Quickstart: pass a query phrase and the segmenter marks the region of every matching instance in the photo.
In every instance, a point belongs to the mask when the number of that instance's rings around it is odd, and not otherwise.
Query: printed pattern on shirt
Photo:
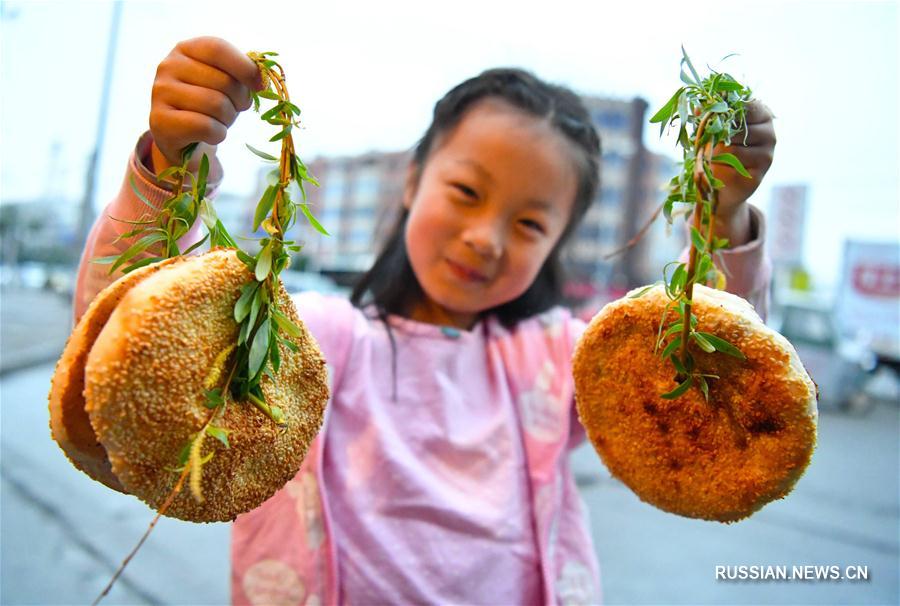
[[[292,567],[281,561],[273,559],[266,559],[257,562],[247,569],[243,577],[242,586],[246,596],[254,606],[300,606],[305,595],[305,587]]]

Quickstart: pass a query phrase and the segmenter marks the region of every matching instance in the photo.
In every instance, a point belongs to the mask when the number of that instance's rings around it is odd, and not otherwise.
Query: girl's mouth
[[[470,282],[485,282],[488,278],[487,276],[473,269],[455,262],[449,259],[445,259],[448,265],[454,274],[463,280]]]

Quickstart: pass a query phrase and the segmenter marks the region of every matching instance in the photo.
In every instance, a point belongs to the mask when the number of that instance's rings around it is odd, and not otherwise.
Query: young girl
[[[301,318],[316,337],[329,363],[332,394],[324,426],[295,478],[259,508],[236,519],[232,539],[232,599],[235,604],[429,603],[458,604],[590,603],[599,601],[599,573],[585,515],[569,466],[568,452],[585,438],[574,411],[570,356],[584,325],[560,307],[559,251],[587,210],[598,186],[599,139],[577,95],[519,70],[498,69],[461,83],[436,104],[433,122],[417,146],[408,172],[400,217],[385,246],[348,301],[306,292],[293,297]],[[179,159],[179,150],[191,142],[220,143],[239,112],[250,107],[248,89],[261,86],[254,64],[230,44],[211,37],[181,42],[159,66],[153,90],[150,131],[140,139],[121,192],[94,226],[82,259],[76,297],[76,318],[110,278],[88,259],[118,253],[130,243],[113,239],[129,227],[107,217],[138,218],[148,209],[130,190],[129,177],[153,203],[169,197],[152,176]],[[747,145],[732,149],[754,175],[752,182],[723,169],[716,174],[728,183],[718,216],[719,235],[730,238],[733,247],[723,253],[732,290],[762,306],[769,274],[762,255],[763,218],[745,202],[769,166],[775,141],[770,114],[759,104],[751,112]],[[212,187],[222,178],[214,147],[204,149],[213,158]]]

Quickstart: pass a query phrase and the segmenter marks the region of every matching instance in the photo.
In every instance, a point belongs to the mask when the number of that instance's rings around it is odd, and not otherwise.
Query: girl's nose
[[[503,238],[496,227],[484,224],[472,226],[463,234],[463,242],[479,255],[487,259],[492,259],[499,258],[502,253],[503,243]]]

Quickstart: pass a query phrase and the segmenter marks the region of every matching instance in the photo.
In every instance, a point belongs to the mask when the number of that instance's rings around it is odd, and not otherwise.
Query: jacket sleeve
[[[135,238],[118,239],[120,235],[134,229],[133,221],[154,219],[159,216],[159,208],[171,195],[171,190],[157,183],[154,173],[148,167],[150,163],[151,134],[147,131],[139,140],[129,160],[125,176],[119,192],[97,217],[88,236],[80,260],[73,302],[73,321],[77,322],[98,292],[123,275],[120,269],[110,276],[108,272],[110,265],[93,263],[93,259],[120,254],[135,242]],[[211,163],[206,196],[212,197],[221,180],[223,171],[218,159],[214,159]],[[180,250],[184,250],[200,239],[200,220],[179,241]],[[150,204],[145,203],[136,193],[136,189]],[[134,258],[147,257],[150,253],[145,253]]]
[[[753,305],[756,311],[765,322],[767,316],[772,268],[771,262],[765,250],[765,218],[761,211],[753,205],[749,205],[751,212],[751,240],[745,244],[716,252],[713,260],[716,266],[726,274],[726,290],[745,299]],[[689,255],[689,247],[681,252],[680,261],[687,262]]]

